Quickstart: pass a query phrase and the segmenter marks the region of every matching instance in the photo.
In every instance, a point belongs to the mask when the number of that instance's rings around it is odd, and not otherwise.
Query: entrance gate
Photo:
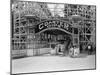
[[[64,21],[58,20],[47,20],[42,22],[37,25],[36,24],[35,31],[35,35],[33,36],[39,35],[44,32],[50,30],[48,31],[54,30],[58,30],[63,32],[71,36],[71,40],[73,45],[75,45],[79,47],[79,41],[78,28],[76,28],[72,27],[74,26],[69,23]],[[77,33],[76,31],[77,34],[75,34],[75,29],[76,29]],[[39,53],[38,54],[42,53],[40,52],[42,51],[38,51]],[[44,50],[46,51],[45,48]],[[61,32],[61,34],[62,34],[62,33]],[[45,44],[46,44],[46,43],[45,42]]]
[[[78,45],[79,47],[79,28],[76,27],[75,29],[75,26],[72,25],[68,22],[60,20],[47,20],[45,21],[44,21],[40,23],[37,25],[36,25],[35,29],[35,33],[36,35],[41,33],[47,30],[52,30],[50,29],[55,30],[56,29],[64,32],[71,35],[72,37],[72,41],[73,45]]]

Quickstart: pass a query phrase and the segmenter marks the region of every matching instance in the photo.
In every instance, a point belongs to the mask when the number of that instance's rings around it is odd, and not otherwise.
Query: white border
[[[0,0],[0,10],[1,8],[0,15],[0,36],[1,34],[0,39],[0,75],[10,75],[10,0]],[[100,28],[99,30],[100,26],[100,20],[99,22],[100,18],[99,20],[100,14],[99,15],[100,11],[100,0],[26,0],[29,1],[33,1],[48,2],[63,3],[75,4],[79,4],[92,5],[96,5],[97,11],[97,22],[96,27],[97,25],[96,29],[97,27],[97,70],[93,70],[81,71],[75,71],[63,72],[47,73],[41,73],[41,75],[67,75],[65,74],[70,75],[76,75],[74,74],[81,75],[86,75],[84,74],[91,75],[99,75],[100,69],[100,49],[99,45],[100,47],[99,41],[100,43]],[[32,74],[26,74],[29,75],[34,75]]]

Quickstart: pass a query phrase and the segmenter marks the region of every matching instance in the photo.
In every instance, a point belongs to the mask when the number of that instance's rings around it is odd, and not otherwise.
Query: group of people
[[[67,55],[71,57],[78,57],[80,53],[80,50],[78,45],[76,45],[70,44],[69,46],[67,42],[67,44],[65,43],[59,43],[57,44],[56,44],[52,51],[52,54],[59,55],[67,56],[65,55]],[[91,45],[87,45],[89,46],[86,48],[86,51],[88,51],[88,53],[90,56],[93,52],[93,49]]]
[[[79,47],[75,46],[72,46],[69,50],[69,56],[74,57],[78,57],[78,56],[80,53]]]
[[[72,57],[77,57],[78,56],[80,52],[78,47],[76,46],[71,46],[69,49],[67,44],[67,47],[66,44],[56,44],[54,49],[56,49],[53,51],[56,51],[52,53],[58,55],[60,54],[64,56],[67,55],[68,55]]]

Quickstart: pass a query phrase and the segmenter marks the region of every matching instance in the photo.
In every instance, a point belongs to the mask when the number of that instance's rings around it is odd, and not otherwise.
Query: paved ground
[[[91,69],[95,68],[95,55],[90,55],[85,57],[75,58],[71,58],[67,56],[54,56],[47,55],[43,56],[37,56],[24,58],[18,59],[14,59],[12,62],[12,73],[22,73],[37,72],[52,71],[66,70],[70,70],[83,69],[89,69],[93,68]]]

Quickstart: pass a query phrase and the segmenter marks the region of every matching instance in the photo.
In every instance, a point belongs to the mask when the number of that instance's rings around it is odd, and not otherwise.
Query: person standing
[[[88,48],[88,54],[91,55],[93,50],[91,45],[89,45]]]
[[[74,52],[73,57],[77,57],[79,55],[80,51],[79,52],[79,47],[75,46],[74,47]]]
[[[74,47],[72,45],[69,50],[69,56],[72,57],[73,57],[74,53]]]

